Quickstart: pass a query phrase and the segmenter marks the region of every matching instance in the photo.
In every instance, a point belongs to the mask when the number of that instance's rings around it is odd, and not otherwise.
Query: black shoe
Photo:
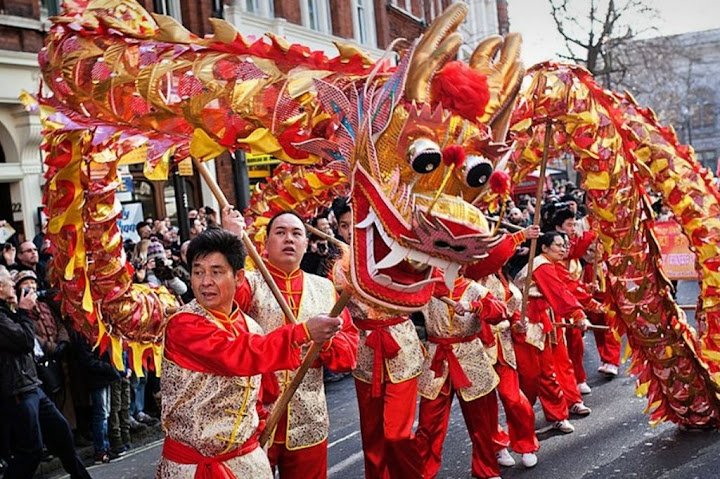
[[[135,416],[136,420],[148,426],[154,426],[158,424],[159,420],[143,412],[140,412]]]
[[[117,448],[115,448],[111,449],[110,454],[110,458],[111,460],[120,457],[125,456],[128,451],[128,450],[124,445]]]

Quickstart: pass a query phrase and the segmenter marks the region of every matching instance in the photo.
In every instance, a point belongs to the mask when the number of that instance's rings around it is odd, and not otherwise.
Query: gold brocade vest
[[[472,384],[468,387],[460,389],[458,391],[464,401],[471,401],[488,394],[499,384],[499,378],[480,338],[476,337],[470,341],[453,344],[451,347],[463,371]],[[436,298],[432,298],[424,311],[428,336],[447,338],[458,338],[476,335],[480,332],[480,321],[472,314],[456,315],[451,307]],[[435,377],[435,373],[431,368],[432,362],[437,350],[437,345],[431,342],[427,342],[428,354],[423,365],[423,371],[418,382],[418,391],[420,395],[431,400],[437,398],[448,376],[449,371],[447,361],[444,362],[441,376]],[[460,301],[472,302],[485,296],[487,289],[477,283],[472,282],[461,297]]]
[[[487,348],[488,353],[495,362],[497,358],[497,345],[498,343],[502,349],[503,357],[506,363],[513,368],[516,368],[516,360],[509,320],[500,323],[491,327],[497,343],[493,348]],[[477,282],[486,287],[495,297],[501,300],[507,296],[505,286],[495,273],[485,277]],[[511,295],[505,302],[510,317],[521,308],[521,294],[517,287],[512,283],[508,283],[508,285]]]
[[[290,450],[302,449],[319,444],[328,437],[329,420],[323,381],[323,369],[319,368],[310,368],[289,403],[287,412],[286,447]],[[248,313],[254,317],[266,333],[274,330],[287,324],[285,317],[270,289],[258,272],[248,272],[247,276],[252,292],[252,303]],[[329,314],[336,301],[336,292],[331,281],[318,276],[303,273],[303,284],[302,295],[297,316],[298,322],[304,322],[319,314]],[[284,370],[275,373],[282,392],[294,378],[294,371]],[[303,357],[309,348],[307,344],[303,349]]]
[[[526,337],[526,342],[542,351],[545,346],[546,333],[543,330],[543,325],[538,323],[528,322]],[[528,265],[525,265],[516,276],[514,280],[515,285],[522,291],[528,274]],[[534,280],[532,280],[528,294],[529,298],[543,298],[542,294],[538,288]],[[542,265],[552,263],[543,255],[539,255],[534,259],[533,268],[536,269]],[[552,318],[552,311],[550,313]]]
[[[387,330],[399,345],[400,350],[396,357],[385,359],[385,371],[391,383],[400,383],[419,376],[422,371],[422,367],[425,354],[414,325],[408,315],[408,320],[399,324],[388,326]],[[373,375],[374,350],[366,345],[367,337],[371,332],[359,328],[359,341],[357,355],[357,364],[352,374],[355,378],[366,383],[372,383]],[[389,313],[381,312],[354,297],[348,304],[347,308],[353,319],[383,320],[394,317]]]
[[[565,263],[570,276],[573,281],[578,281],[581,279],[583,271],[582,269],[582,265],[579,259],[571,259],[569,260],[565,260]]]
[[[256,431],[259,423],[256,404],[261,381],[261,375],[245,377],[214,375],[185,369],[164,357],[161,386],[162,402],[162,425],[166,435],[192,447],[205,456],[215,456],[239,447]],[[225,463],[239,477],[271,479],[272,475],[267,457],[260,447],[248,454],[231,459]],[[161,457],[156,477],[164,479],[193,479],[196,466],[175,463]],[[199,316],[198,321],[206,320],[225,330],[225,326],[195,301],[181,308],[180,313],[189,313]],[[245,315],[246,327],[251,333],[262,334],[261,326]]]

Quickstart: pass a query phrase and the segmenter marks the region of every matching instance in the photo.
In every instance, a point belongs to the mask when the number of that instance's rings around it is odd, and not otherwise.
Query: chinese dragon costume
[[[541,163],[546,128],[553,128],[549,154],[571,153],[588,195],[589,217],[603,244],[617,329],[626,331],[633,354],[632,372],[638,375],[638,393],[648,396],[650,419],[694,426],[720,426],[720,250],[720,197],[709,173],[698,164],[691,149],[679,144],[672,128],[660,126],[652,111],[639,107],[631,96],[603,90],[581,67],[546,63],[524,70],[519,60],[520,36],[492,37],[479,44],[467,62],[454,60],[463,40],[457,30],[468,10],[461,1],[450,6],[415,43],[397,39],[382,59],[374,61],[352,45],[337,44],[339,55],[333,58],[269,34],[269,39],[246,39],[228,23],[213,18],[214,35],[199,39],[169,17],[148,14],[134,0],[66,0],[63,12],[55,18],[39,57],[44,83],[38,101],[45,128],[44,152],[47,169],[44,195],[54,256],[53,278],[61,292],[64,309],[76,326],[119,356],[123,339],[131,346],[135,367],[160,353],[166,308],[174,301],[167,292],[134,284],[116,223],[122,209],[115,197],[119,164],[142,163],[148,179],[165,178],[171,166],[190,157],[206,160],[237,149],[272,155],[285,162],[255,197],[249,214],[259,226],[276,211],[290,207],[307,217],[339,194],[349,193],[353,207],[354,232],[349,255],[348,285],[359,299],[375,307],[404,312],[416,310],[429,302],[440,269],[451,286],[461,265],[482,260],[496,243],[480,210],[499,198],[486,184],[494,168],[504,168],[516,184]],[[669,283],[662,273],[658,244],[653,237],[646,190],[660,191],[689,239],[703,283],[698,311],[708,326],[697,336],[672,298]]]

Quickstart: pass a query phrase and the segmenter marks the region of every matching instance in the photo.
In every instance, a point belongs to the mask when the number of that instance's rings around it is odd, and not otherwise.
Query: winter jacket
[[[0,397],[4,398],[35,390],[41,383],[37,375],[33,351],[35,338],[33,324],[31,320],[23,310],[16,312],[11,311],[5,302],[0,302]]]
[[[82,337],[79,333],[72,331],[71,338],[75,346],[75,350],[77,354],[77,359],[81,369],[85,371],[85,381],[89,389],[97,389],[105,387],[120,379],[121,375],[110,362],[106,353],[100,356],[98,351],[94,350],[86,338]]]

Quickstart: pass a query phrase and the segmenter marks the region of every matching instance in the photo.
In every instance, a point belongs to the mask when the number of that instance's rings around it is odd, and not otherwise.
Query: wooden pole
[[[340,240],[318,229],[307,223],[305,223],[306,229],[311,233],[321,238],[322,239],[334,244],[339,247],[346,245]]]
[[[611,328],[606,325],[599,325],[590,323],[585,325],[586,329],[604,330],[608,330]],[[572,323],[554,322],[551,324],[556,327],[564,327],[568,328],[568,327],[572,328],[579,327]]]
[[[290,323],[296,324],[297,320],[293,313],[269,272],[261,257],[257,251],[253,243],[244,230],[241,238],[247,252],[253,261],[269,287],[273,295]],[[195,167],[203,178],[220,205],[221,210],[229,205],[227,198],[203,162],[193,157],[193,162]]]
[[[536,198],[536,206],[533,225],[539,226],[540,220],[540,209],[542,204],[544,185],[545,187],[545,176],[547,164],[549,144],[552,136],[552,124],[549,120],[545,122],[546,129],[544,139],[544,146],[543,153],[535,198]],[[531,241],[527,267],[528,269],[526,280],[523,289],[520,320],[524,323],[526,320],[526,315],[529,291],[532,280],[533,266],[537,248],[537,239],[532,239]]]
[[[505,221],[499,221],[499,217],[486,216],[487,221],[493,223],[499,224],[504,228],[512,232],[522,231],[524,228],[520,226],[509,223]]]
[[[285,412],[292,397],[299,386],[310,367],[315,361],[324,345],[324,343],[317,343],[313,342],[304,359],[301,365],[296,371],[293,379],[276,402],[267,419],[265,428],[258,439],[262,448],[266,444],[277,424]],[[347,304],[351,297],[351,293],[345,289],[329,314],[332,317],[336,317],[340,314]]]

